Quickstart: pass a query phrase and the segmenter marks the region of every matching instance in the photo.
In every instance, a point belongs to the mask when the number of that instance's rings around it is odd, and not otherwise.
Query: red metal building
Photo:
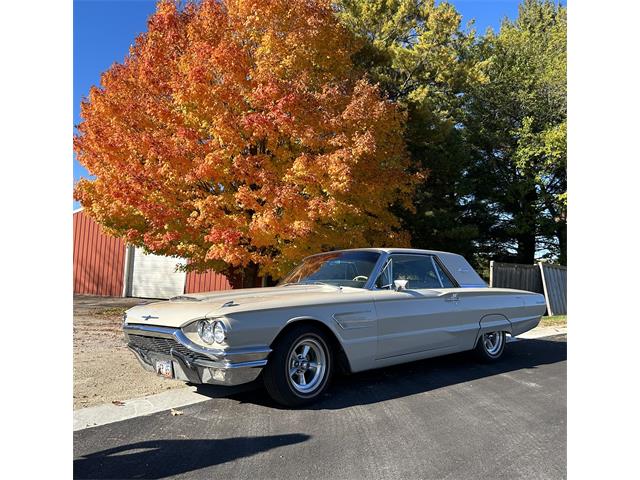
[[[213,271],[201,273],[175,271],[175,264],[185,263],[185,260],[143,253],[141,249],[126,245],[124,241],[106,235],[98,224],[89,217],[81,209],[73,212],[73,251],[74,293],[105,296],[136,296],[152,298],[168,298],[179,294],[232,289],[232,286],[226,276]]]

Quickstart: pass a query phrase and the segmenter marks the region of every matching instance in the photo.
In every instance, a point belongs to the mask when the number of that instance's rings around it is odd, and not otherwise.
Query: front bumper
[[[202,347],[190,341],[180,329],[124,323],[123,328],[128,346],[145,370],[156,373],[155,365],[157,360],[170,360],[172,363],[174,378],[194,384],[208,384],[234,386],[250,382],[257,378],[267,363],[267,357],[271,350],[267,347],[234,348],[226,349],[211,349]]]

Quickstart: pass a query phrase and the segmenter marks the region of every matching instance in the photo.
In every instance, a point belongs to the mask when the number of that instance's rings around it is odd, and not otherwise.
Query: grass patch
[[[539,326],[544,327],[567,327],[567,315],[556,315],[554,316],[543,316],[539,325]]]

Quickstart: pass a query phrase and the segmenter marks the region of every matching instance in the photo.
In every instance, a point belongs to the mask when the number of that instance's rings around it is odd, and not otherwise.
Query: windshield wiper
[[[330,286],[341,290],[342,286],[332,284],[320,281],[305,281],[303,282],[288,282],[284,284],[280,285],[284,287],[286,286],[297,285],[317,285]]]
[[[318,285],[329,286],[339,289],[343,288],[341,286],[328,283],[320,281],[305,281],[307,282],[303,282],[300,284],[307,285]]]

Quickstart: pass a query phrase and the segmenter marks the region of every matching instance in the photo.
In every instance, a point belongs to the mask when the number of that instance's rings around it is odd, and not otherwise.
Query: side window
[[[438,274],[435,269],[435,265],[430,256],[422,255],[392,255],[392,263],[393,281],[398,280],[408,280],[407,289],[417,289],[442,288]]]
[[[434,261],[435,267],[440,278],[442,282],[444,288],[455,288],[455,286],[448,276],[447,275],[442,269],[434,257]]]

